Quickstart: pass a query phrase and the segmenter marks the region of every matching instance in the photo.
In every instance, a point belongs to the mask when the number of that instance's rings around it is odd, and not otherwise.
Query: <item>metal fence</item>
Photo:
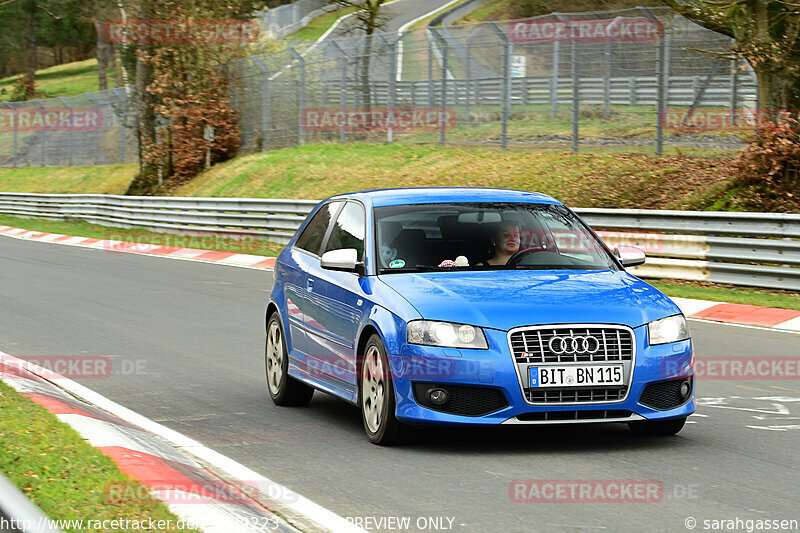
[[[800,290],[800,215],[794,214],[609,209],[589,208],[576,210],[612,247],[620,244],[640,246],[650,257],[645,265],[630,270],[640,277],[701,280],[747,286]],[[222,234],[236,236],[258,236],[278,242],[287,242],[317,202],[312,200],[227,198],[138,197],[105,195],[58,195],[15,193],[0,193],[0,213],[26,217],[85,220],[100,225],[199,234]]]
[[[519,21],[421,28],[401,34],[357,35],[314,43],[286,42],[283,50],[234,62],[232,70],[235,80],[234,103],[240,114],[244,149],[250,152],[314,142],[358,141],[525,146],[541,145],[568,146],[577,151],[581,145],[651,145],[658,154],[668,144],[739,149],[743,137],[753,130],[743,111],[754,106],[757,85],[753,72],[744,63],[725,58],[733,40],[694,24],[668,9],[642,8],[605,12],[558,14]],[[553,24],[568,30],[553,36]],[[583,35],[588,31],[605,31],[606,35]],[[538,29],[550,29],[549,39]],[[619,28],[626,28],[624,38],[619,37]]]
[[[239,114],[243,152],[253,152],[314,142],[364,141],[529,147],[570,147],[577,152],[582,145],[652,146],[657,154],[670,145],[728,148],[742,147],[741,138],[753,129],[744,112],[755,105],[756,87],[755,74],[743,63],[718,55],[730,50],[732,39],[700,27],[668,9],[651,8],[548,16],[521,21],[421,28],[401,34],[354,35],[320,42],[281,41],[279,51],[234,62],[232,104]],[[88,165],[135,162],[138,148],[132,130],[134,111],[122,88],[72,97],[0,104],[0,118],[11,113],[11,120],[0,121],[0,166]],[[94,130],[17,127],[20,115],[71,108],[95,108],[102,120]],[[277,28],[303,19],[324,0],[305,0],[269,11]],[[655,35],[636,36],[636,24],[645,29],[649,21],[662,29]],[[551,29],[558,23],[568,32],[547,37],[536,32]],[[589,38],[580,37],[584,27],[607,34]],[[448,23],[457,15],[439,17]]]

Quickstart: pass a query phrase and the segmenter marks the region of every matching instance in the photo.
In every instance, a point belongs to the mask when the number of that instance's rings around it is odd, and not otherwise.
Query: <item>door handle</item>
[[[315,280],[312,278],[307,278],[307,285],[306,287],[309,292],[313,290],[314,282]]]

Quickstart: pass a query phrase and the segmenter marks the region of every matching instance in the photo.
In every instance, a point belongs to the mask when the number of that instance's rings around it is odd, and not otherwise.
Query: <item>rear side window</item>
[[[330,202],[319,209],[302,232],[295,244],[296,247],[319,256],[321,246],[327,230],[333,217],[343,202]]]
[[[335,250],[352,248],[358,250],[358,260],[363,262],[364,250],[365,228],[365,215],[364,210],[361,205],[354,202],[348,202],[339,214],[333,227],[324,252]]]

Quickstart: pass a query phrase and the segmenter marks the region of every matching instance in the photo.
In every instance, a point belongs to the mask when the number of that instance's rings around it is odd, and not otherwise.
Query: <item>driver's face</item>
[[[520,244],[520,231],[518,226],[502,226],[495,237],[495,244],[498,251],[505,254],[514,254],[519,250]]]

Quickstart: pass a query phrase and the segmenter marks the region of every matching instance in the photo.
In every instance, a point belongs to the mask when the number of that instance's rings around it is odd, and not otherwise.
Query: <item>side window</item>
[[[348,202],[340,213],[334,224],[324,251],[328,251],[349,248],[355,248],[358,252],[358,260],[363,262],[364,254],[365,226],[365,215],[363,207],[359,204],[354,202]]]
[[[320,208],[318,212],[314,215],[297,240],[295,246],[300,249],[305,250],[314,254],[320,254],[320,248],[326,232],[330,224],[331,220],[340,206],[342,202],[331,202]]]

